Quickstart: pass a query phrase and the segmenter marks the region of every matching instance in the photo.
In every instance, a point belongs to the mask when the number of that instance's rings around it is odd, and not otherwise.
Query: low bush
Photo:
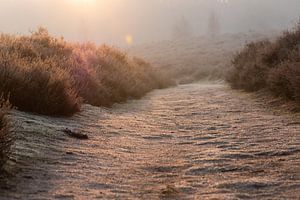
[[[150,91],[156,88],[161,88],[170,85],[170,81],[164,76],[160,74],[149,64],[138,58],[132,58],[117,49],[109,47],[105,45],[98,47],[91,43],[80,44],[74,43],[68,43],[61,38],[57,38],[50,36],[47,30],[41,27],[37,31],[28,36],[21,36],[2,34],[0,37],[0,92],[6,95],[10,95],[10,103],[21,110],[39,113],[49,115],[71,115],[80,110],[80,106],[82,102],[98,106],[109,106],[116,102],[124,101],[129,98],[138,98]]]
[[[83,44],[74,46],[75,51],[73,61],[73,66],[71,70],[71,76],[72,76],[79,94],[87,103],[98,106],[109,106],[117,102],[122,102],[129,98],[140,98],[146,93],[157,88],[163,88],[171,85],[173,83],[166,76],[161,74],[153,68],[150,64],[139,58],[131,57],[117,49],[105,45],[98,47],[92,44]]]
[[[4,55],[0,53],[0,91],[6,95],[10,95],[10,102],[19,109],[27,111],[50,115],[69,115],[79,110],[80,102],[75,91],[72,87],[68,73],[61,69],[55,67],[51,60],[44,61],[38,60],[30,61],[22,59],[16,55],[10,54],[6,54]]]
[[[283,35],[272,42],[267,40],[250,43],[240,52],[235,56],[232,63],[233,67],[229,72],[227,79],[233,88],[239,89],[243,89],[247,91],[256,91],[264,88],[268,89],[277,95],[292,100],[297,100],[300,104],[300,22],[293,30],[284,32]]]
[[[9,102],[0,96],[0,171],[7,158],[9,152],[11,141],[11,140],[7,123],[7,120],[6,115],[9,109],[10,109],[10,105]]]
[[[262,61],[265,54],[268,50],[271,44],[269,41],[260,41],[258,42],[254,42],[247,45],[243,51],[237,54],[234,58],[232,62],[234,68],[230,72],[227,79],[231,84],[233,88],[240,89],[244,89],[248,91],[256,91],[266,86],[266,79],[265,77],[269,67]]]
[[[285,97],[289,99],[294,100],[300,103],[300,62],[287,62],[279,65],[278,67],[271,69],[268,75],[268,85],[271,91],[276,95]]]

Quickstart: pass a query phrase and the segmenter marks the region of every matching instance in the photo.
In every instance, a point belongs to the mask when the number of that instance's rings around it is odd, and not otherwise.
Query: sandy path
[[[70,119],[56,119],[25,114],[15,111],[14,116],[18,134],[14,150],[14,154],[8,166],[16,174],[8,179],[0,188],[0,199],[193,199],[300,199],[300,117],[295,115],[276,115],[264,108],[263,104],[246,94],[230,90],[227,86],[216,84],[192,84],[153,92],[142,99],[118,105],[111,109],[103,109],[85,105],[84,111]],[[68,137],[58,130],[66,127],[75,128],[89,134],[90,141],[79,141]]]

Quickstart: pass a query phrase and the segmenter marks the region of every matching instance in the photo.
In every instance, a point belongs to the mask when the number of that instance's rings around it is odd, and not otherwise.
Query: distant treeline
[[[263,89],[267,89],[276,95],[295,101],[300,105],[300,21],[297,26],[292,30],[286,31],[274,41],[265,40],[251,43],[247,45],[244,49],[235,56],[233,60],[233,67],[230,71],[227,79],[233,88],[239,89],[243,89],[247,91],[257,91]]]
[[[0,94],[9,99],[12,106],[24,111],[34,112],[47,115],[71,115],[80,110],[80,107],[83,102],[98,106],[109,106],[117,102],[121,102],[131,98],[137,98],[154,89],[169,86],[171,83],[168,78],[159,73],[148,63],[138,58],[131,58],[124,53],[114,48],[103,45],[99,47],[91,43],[77,44],[79,43],[68,43],[63,39],[50,36],[47,30],[41,27],[37,31],[28,36],[0,34]]]

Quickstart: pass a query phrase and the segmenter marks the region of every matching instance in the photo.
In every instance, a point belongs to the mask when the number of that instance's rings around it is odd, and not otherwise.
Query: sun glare
[[[133,43],[133,39],[132,35],[128,34],[125,36],[125,40],[128,45],[132,45]]]
[[[93,5],[96,3],[96,0],[69,0],[70,3],[76,6],[85,6],[88,5],[86,6]]]
[[[91,3],[95,2],[95,0],[71,0],[77,3]]]
[[[99,14],[103,16],[108,15],[112,13],[114,9],[113,8],[114,3],[110,0],[74,0],[66,0],[66,1],[70,7],[72,9],[76,11],[82,12],[86,14],[93,14],[97,13],[98,16]]]

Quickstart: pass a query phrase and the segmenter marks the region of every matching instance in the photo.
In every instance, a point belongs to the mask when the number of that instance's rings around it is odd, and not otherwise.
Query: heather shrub
[[[2,95],[0,97],[0,171],[7,158],[9,152],[11,141],[11,140],[8,128],[6,115],[9,109],[10,109],[10,105],[8,101],[4,99]]]
[[[87,103],[98,106],[109,106],[116,102],[121,102],[129,98],[139,98],[148,92],[156,88],[163,88],[172,84],[165,76],[160,74],[148,63],[138,58],[132,58],[119,50],[105,45],[98,47],[92,44],[82,44],[75,46],[74,56],[77,64],[73,65],[78,67],[73,67],[71,71],[72,76],[77,84],[77,90],[79,93]]]
[[[266,88],[273,92],[276,95],[300,102],[300,22],[293,30],[284,32],[279,38],[272,42],[266,40],[264,41],[260,41],[248,44],[244,49],[235,56],[232,62],[233,67],[229,72],[227,79],[233,88],[242,89],[249,91],[255,91]]]
[[[233,68],[230,72],[227,79],[231,84],[233,88],[240,89],[244,89],[248,91],[256,91],[266,86],[266,79],[265,77],[269,67],[263,60],[263,56],[269,51],[271,44],[269,41],[265,40],[265,41],[254,42],[247,45],[243,51],[237,54],[234,58],[232,62]]]
[[[299,59],[300,35],[300,20],[298,24],[293,30],[289,31],[285,31],[273,44],[273,48],[264,56],[264,60],[270,65],[275,66],[287,60],[292,60]]]
[[[5,95],[10,95],[10,102],[20,110],[35,112],[48,115],[69,115],[74,113],[79,110],[80,100],[77,96],[75,90],[73,90],[68,73],[61,69],[52,66],[54,65],[51,60],[40,61],[42,60],[34,60],[30,61],[23,59],[16,55],[12,54],[7,54],[0,53],[0,82],[1,80],[0,91]]]
[[[146,93],[156,88],[162,88],[170,85],[170,81],[164,76],[160,74],[149,64],[140,59],[131,57],[117,49],[104,45],[99,47],[91,43],[78,44],[65,42],[63,38],[57,38],[50,36],[47,30],[43,28],[39,28],[38,30],[27,36],[0,34],[0,92],[7,96],[9,93],[11,104],[21,110],[39,113],[49,115],[70,115],[79,111],[82,101],[97,106],[109,106],[114,103],[124,101],[130,98],[138,98],[142,96]]]
[[[270,71],[268,75],[268,85],[271,91],[276,95],[285,97],[289,99],[298,101],[300,104],[300,62],[286,62],[275,68],[271,70]]]
[[[63,38],[59,38],[51,37],[46,29],[42,28],[37,28],[39,29],[28,36],[26,34],[25,36],[13,35],[3,34],[0,36],[1,44],[1,49],[9,53],[15,53],[21,58],[27,59],[27,60],[31,61],[37,58],[43,60],[54,57],[57,62],[66,59],[71,55],[73,50],[71,46],[66,42],[65,42]]]

